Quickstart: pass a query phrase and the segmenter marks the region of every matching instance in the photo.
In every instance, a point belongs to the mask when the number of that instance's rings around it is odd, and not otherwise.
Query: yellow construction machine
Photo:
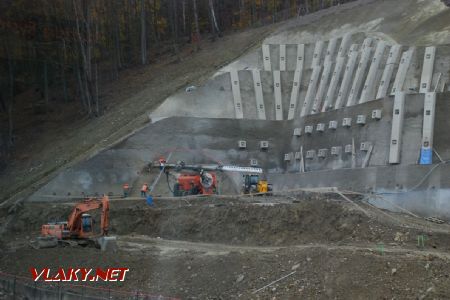
[[[243,176],[244,180],[243,189],[244,190],[242,190],[244,194],[261,194],[265,193],[268,194],[273,191],[272,190],[272,185],[268,183],[269,182],[265,179],[261,179],[259,174],[247,174]]]

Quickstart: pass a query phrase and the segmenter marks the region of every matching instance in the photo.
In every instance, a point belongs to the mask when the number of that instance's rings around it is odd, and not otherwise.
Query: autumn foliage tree
[[[176,53],[186,45],[193,44],[197,50],[199,42],[207,37],[220,37],[224,32],[268,24],[301,15],[344,2],[336,0],[35,0],[6,0],[0,2],[0,100],[0,160],[5,157],[14,144],[14,113],[16,96],[25,91],[32,91],[31,105],[49,114],[53,102],[67,103],[77,101],[79,109],[92,118],[103,113],[103,104],[99,102],[99,83],[118,79],[122,69],[139,65],[145,65],[166,53]],[[50,90],[58,90],[58,96],[50,98]]]

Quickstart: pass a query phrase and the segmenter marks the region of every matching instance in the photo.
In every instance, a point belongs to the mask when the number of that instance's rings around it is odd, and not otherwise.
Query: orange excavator
[[[95,245],[95,237],[99,235],[94,230],[94,221],[92,217],[88,212],[98,209],[101,209],[101,217],[100,232],[101,236],[105,236],[108,234],[109,218],[109,198],[106,196],[100,199],[96,198],[88,198],[76,204],[69,216],[68,221],[50,223],[42,225],[41,232],[41,236],[38,240],[38,244],[42,249],[50,240],[50,245],[64,240],[76,240],[79,245],[87,245],[93,241]]]

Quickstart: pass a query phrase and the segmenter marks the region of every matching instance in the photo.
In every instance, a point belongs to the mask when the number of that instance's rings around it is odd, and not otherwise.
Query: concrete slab
[[[336,92],[337,87],[339,82],[342,75],[342,70],[344,69],[344,65],[346,58],[345,56],[339,56],[336,63],[332,76],[328,90],[326,95],[324,104],[322,108],[322,112],[324,112],[328,110],[333,108],[334,104],[334,99]]]
[[[393,110],[391,136],[389,154],[389,164],[396,164],[400,163],[400,157],[402,142],[402,136],[404,119],[405,111],[405,92],[397,92],[395,96]]]
[[[240,90],[240,85],[239,81],[238,72],[237,70],[231,70],[230,73],[231,83],[233,95],[235,114],[236,119],[243,119],[243,112],[241,95]]]
[[[334,61],[336,48],[337,44],[337,38],[333,38],[329,41],[325,55],[325,58],[324,63],[331,63]]]
[[[323,70],[319,85],[314,101],[313,106],[310,113],[312,114],[319,113],[321,110],[322,103],[324,99],[325,93],[327,89],[329,81],[332,65],[331,58],[330,58],[325,61]]]
[[[433,74],[435,59],[436,51],[436,47],[426,47],[424,57],[423,67],[422,71],[420,89],[420,93],[427,93],[431,91],[431,85]]]
[[[343,36],[340,47],[338,51],[338,57],[346,57],[348,56],[349,46],[350,48],[352,34],[350,33],[348,33]]]
[[[436,94],[435,92],[430,92],[425,94],[424,105],[423,125],[422,132],[422,149],[433,149],[433,141],[435,121]]]
[[[322,41],[317,41],[315,45],[315,49],[314,49],[312,61],[311,66],[312,70],[313,69],[316,67],[321,65],[322,54],[324,45],[324,42]]]
[[[186,116],[203,117],[207,116],[213,118],[235,118],[236,116],[231,83],[229,71],[216,76],[211,80],[209,80],[195,89],[188,92],[183,89],[167,98],[160,106],[150,113],[152,121],[173,116]],[[245,105],[246,98],[243,93],[244,86],[241,74],[239,74],[241,89],[241,94],[244,101],[242,104]],[[244,108],[244,114],[248,119],[248,115]],[[144,93],[142,97],[147,97]]]
[[[413,56],[415,51],[415,47],[410,47],[407,51],[403,52],[400,62],[393,87],[391,91],[391,95],[395,95],[397,91],[402,92],[404,87],[405,82],[408,70],[410,66],[411,62]]]
[[[263,44],[262,46],[263,60],[264,70],[266,71],[270,71],[272,70],[270,52],[270,45],[267,44]]]
[[[297,47],[297,57],[296,62],[297,60],[296,69],[297,70],[303,70],[304,66],[305,49],[305,45],[303,44],[298,44]]]
[[[242,100],[243,114],[245,117],[245,119],[258,119],[257,107],[256,102],[256,97],[254,85],[253,70],[239,70],[238,74],[240,82],[240,91]]]
[[[330,83],[327,92],[325,96],[324,104],[321,111],[324,112],[329,109],[333,108],[334,97],[338,83],[340,80],[345,61],[348,56],[348,48],[350,44],[351,40],[351,33],[347,33],[342,39],[337,55],[336,62]]]
[[[391,81],[394,70],[397,67],[402,47],[401,45],[393,45],[390,50],[388,57],[383,74],[382,75],[379,87],[376,95],[376,99],[384,98],[387,94]]]
[[[386,46],[386,43],[382,41],[379,41],[376,48],[368,74],[360,98],[359,103],[363,103],[371,100],[375,100],[375,81],[377,77],[379,67],[381,63],[382,58],[383,58]]]
[[[290,100],[288,116],[287,120],[291,120],[294,118],[298,101],[299,97],[299,93],[301,80],[302,74],[303,69],[297,69],[294,73],[294,78],[293,83]]]
[[[269,46],[270,58],[271,70],[268,71],[276,70],[279,70],[280,68],[280,44],[282,43],[278,43],[274,44],[270,44]]]
[[[267,120],[274,120],[276,119],[275,114],[276,116],[275,110],[276,104],[275,106],[274,87],[274,77],[273,72],[275,71],[266,72],[268,71],[261,71],[260,73],[263,98],[265,111],[265,115]],[[273,64],[272,67],[274,67]]]
[[[283,120],[282,96],[281,91],[281,80],[280,71],[273,71],[274,88],[275,108],[275,119],[279,121],[279,120]]]
[[[286,54],[286,45],[284,44],[280,44],[280,46],[279,53],[280,51],[279,66],[280,66],[279,69],[281,71],[286,71],[286,63],[287,59]]]
[[[262,84],[261,79],[260,70],[252,70],[255,93],[256,101],[257,115],[258,119],[262,120],[266,120],[266,115],[264,101],[263,97]]]
[[[301,117],[305,116],[309,113],[316,91],[320,73],[321,73],[321,66],[316,66],[313,70],[309,83],[307,91],[300,115]]]
[[[347,102],[347,106],[351,106],[357,104],[359,97],[360,92],[364,81],[364,78],[368,64],[370,60],[372,52],[373,47],[370,47],[372,39],[368,38],[364,41],[361,51],[361,58],[356,71],[352,86],[350,90]]]
[[[283,119],[286,119],[289,113],[289,109],[294,79],[295,75],[295,71],[286,71],[284,72],[280,72],[281,78],[281,93],[282,103],[283,115]]]
[[[343,78],[334,107],[336,110],[346,105],[346,99],[350,86],[356,64],[357,58],[359,54],[358,51],[358,44],[353,44],[350,49],[348,61],[344,73]]]

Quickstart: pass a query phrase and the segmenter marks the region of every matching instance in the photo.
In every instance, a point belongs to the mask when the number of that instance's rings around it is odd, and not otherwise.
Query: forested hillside
[[[103,84],[120,78],[120,71],[133,66],[150,64],[163,55],[176,55],[189,44],[191,51],[196,51],[201,40],[207,38],[213,39],[221,37],[226,32],[264,25],[311,12],[347,1],[325,0],[113,0],[61,0],[49,1],[7,0],[0,2],[0,34],[1,38],[0,57],[1,83],[0,106],[0,160],[4,160],[14,148],[16,120],[15,111],[19,110],[25,114],[27,110],[15,101],[17,95],[27,92],[26,98],[31,114],[26,118],[32,118],[36,114],[53,113],[55,107],[75,109],[90,117],[95,117],[104,113],[105,105],[98,97]],[[77,104],[65,105],[73,102]]]

